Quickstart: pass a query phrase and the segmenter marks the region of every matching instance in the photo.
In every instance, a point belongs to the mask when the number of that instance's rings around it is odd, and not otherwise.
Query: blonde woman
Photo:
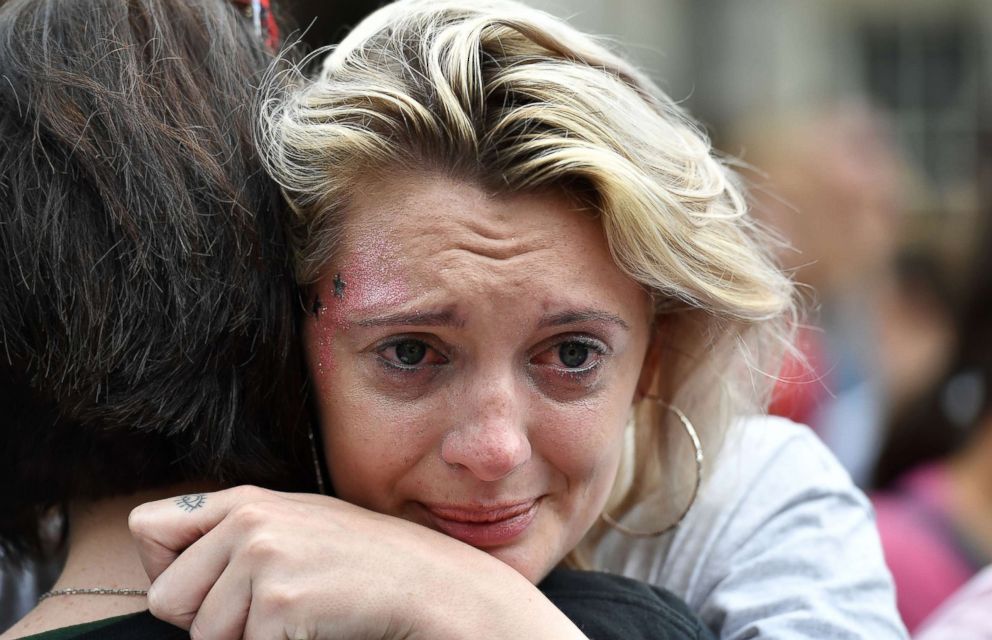
[[[325,60],[318,76],[265,100],[261,138],[269,167],[293,207],[296,273],[305,294],[304,346],[320,428],[313,441],[335,497],[286,495],[246,487],[189,499],[203,506],[187,512],[167,500],[136,509],[130,520],[153,584],[148,600],[153,613],[202,637],[583,637],[533,586],[560,564],[619,572],[672,589],[724,638],[903,638],[868,505],[829,456],[802,427],[760,416],[794,317],[791,283],[768,258],[765,239],[747,216],[742,195],[701,134],[674,103],[638,71],[589,37],[546,15],[512,2],[445,2],[414,0],[393,4],[365,19]]]

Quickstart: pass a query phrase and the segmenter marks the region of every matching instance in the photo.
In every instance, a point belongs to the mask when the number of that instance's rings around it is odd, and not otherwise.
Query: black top
[[[592,640],[714,640],[714,636],[680,599],[666,590],[624,577],[603,573],[557,569],[538,585],[541,591]],[[146,612],[65,628],[32,636],[31,640],[188,640],[188,633],[155,618]]]
[[[592,640],[715,640],[715,636],[679,598],[667,590],[621,576],[597,572],[556,569],[539,586],[542,592]]]

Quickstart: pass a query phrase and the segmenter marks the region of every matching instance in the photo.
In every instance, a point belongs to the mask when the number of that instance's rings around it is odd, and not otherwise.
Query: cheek
[[[341,386],[333,398],[325,398],[321,412],[321,430],[324,441],[325,456],[336,495],[340,498],[364,507],[383,512],[392,512],[392,498],[400,494],[397,487],[431,451],[433,446],[429,430],[429,420],[416,414],[410,406],[398,406],[383,402],[364,391]]]
[[[337,400],[339,391],[348,382],[342,378],[348,370],[336,367],[333,348],[334,324],[307,318],[302,329],[302,339],[304,355],[310,382],[310,389],[317,412],[320,431],[323,444],[325,461],[333,479],[336,461],[332,460],[331,445],[334,432],[328,425],[351,423],[342,414],[341,408]]]
[[[532,445],[548,463],[564,476],[572,489],[580,489],[583,493],[600,491],[603,484],[609,488],[612,484],[623,443],[623,435],[628,413],[625,406],[614,403],[604,403],[604,406],[594,407],[587,406],[577,410],[557,411],[552,415],[545,416],[542,427],[536,430],[532,438]]]

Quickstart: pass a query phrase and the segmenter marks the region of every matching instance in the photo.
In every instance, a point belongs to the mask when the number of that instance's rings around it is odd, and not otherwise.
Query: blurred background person
[[[893,415],[873,480],[879,488],[873,497],[886,558],[896,582],[898,607],[908,627],[913,630],[944,601],[992,561],[992,226],[986,217],[980,259],[976,260],[957,314],[954,355],[931,386],[908,401]]]
[[[813,427],[862,486],[867,480],[877,448],[888,388],[898,381],[885,379],[882,327],[885,322],[883,300],[893,294],[898,232],[904,215],[899,190],[901,160],[879,116],[863,104],[841,103],[814,112],[748,125],[740,143],[749,167],[754,212],[785,239],[779,259],[806,288],[813,312],[796,345],[800,351],[793,364],[782,371],[774,411]]]

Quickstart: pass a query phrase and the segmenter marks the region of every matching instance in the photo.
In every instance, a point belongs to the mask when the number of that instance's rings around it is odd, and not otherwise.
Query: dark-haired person
[[[252,144],[253,92],[269,64],[272,35],[267,15],[245,16],[245,4],[268,10],[267,3],[230,4],[221,0],[11,0],[0,5],[0,279],[0,412],[2,423],[0,542],[10,561],[42,556],[46,541],[37,528],[50,508],[65,507],[68,522],[66,563],[56,585],[3,638],[38,632],[42,638],[187,638],[187,632],[144,614],[148,581],[128,533],[126,516],[135,505],[160,497],[251,482],[274,488],[316,490],[295,327],[300,307],[281,226],[282,198],[262,169]],[[555,572],[544,585],[545,592],[587,632],[601,638],[708,637],[708,633],[683,604],[658,589],[613,576]],[[563,628],[579,631],[542,596],[542,602]],[[195,513],[204,502],[190,497],[173,506]]]
[[[977,573],[992,565],[992,353],[992,221],[992,212],[986,212],[975,261],[970,270],[955,327],[955,346],[946,367],[934,384],[911,402],[890,423],[875,479],[880,489],[872,495],[885,554],[897,586],[897,606],[908,628],[915,634],[949,597],[964,589]],[[988,576],[983,587],[981,581],[963,592],[969,596],[988,592]],[[981,597],[970,603],[970,608],[981,611]],[[953,625],[946,638],[954,635]],[[960,638],[973,637],[962,632]]]
[[[121,569],[136,558],[125,529],[128,509],[145,499],[175,493],[192,480],[199,487],[248,482],[289,489],[310,489],[313,482],[294,447],[307,439],[303,383],[297,360],[294,311],[298,306],[281,225],[281,201],[252,149],[252,100],[272,55],[242,5],[216,0],[9,0],[0,5],[0,293],[0,414],[3,418],[0,452],[0,540],[9,559],[40,554],[38,519],[50,507],[68,505],[68,559],[56,587],[141,588],[148,582],[141,572]],[[83,595],[45,598],[12,634],[145,609],[143,597]]]

